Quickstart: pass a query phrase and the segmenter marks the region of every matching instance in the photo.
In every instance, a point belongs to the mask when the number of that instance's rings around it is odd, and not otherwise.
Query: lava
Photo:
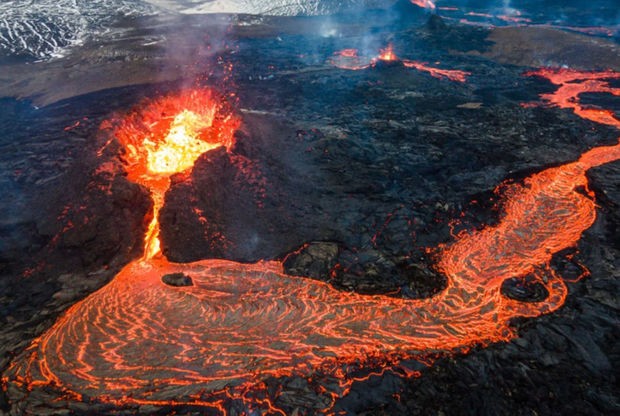
[[[429,73],[433,77],[441,79],[443,78],[458,82],[465,82],[467,78],[470,73],[465,71],[457,70],[444,69],[432,67],[429,66],[424,63],[415,61],[407,60],[402,60],[404,67],[412,68],[416,69],[416,70]]]
[[[425,8],[431,10],[435,10],[436,8],[436,3],[431,0],[410,0],[411,3],[418,6],[422,8]]]
[[[360,70],[365,69],[370,67],[372,63],[371,59],[359,55],[359,54],[357,49],[349,48],[334,52],[333,56],[327,60],[330,65],[331,65],[341,69],[354,70]]]
[[[596,205],[585,174],[590,168],[620,159],[620,144],[592,148],[576,161],[542,171],[507,189],[499,223],[457,236],[456,241],[441,248],[437,268],[447,275],[447,288],[430,299],[411,300],[338,291],[326,283],[283,274],[281,262],[242,264],[221,260],[204,260],[188,264],[173,264],[160,255],[148,255],[127,265],[110,284],[73,306],[18,359],[12,363],[5,380],[30,388],[54,388],[76,399],[108,402],[118,405],[135,404],[208,406],[225,413],[224,399],[254,400],[246,392],[262,388],[264,379],[272,376],[332,374],[341,379],[341,388],[333,396],[343,395],[355,379],[346,369],[365,365],[393,368],[402,358],[419,358],[467,350],[473,346],[509,340],[517,335],[509,323],[516,317],[533,317],[556,310],[563,304],[568,291],[563,279],[548,266],[553,255],[575,244],[596,219]],[[238,121],[215,102],[211,93],[198,92],[199,106],[184,100],[189,94],[167,97],[146,105],[126,117],[114,133],[127,149],[127,168],[130,179],[149,185],[156,196],[177,161],[179,170],[187,169],[185,154],[161,158],[153,156],[165,148],[175,152],[185,152],[175,144],[188,142],[192,154],[204,148],[196,139],[215,144],[229,144]],[[620,93],[605,81],[610,78],[620,78],[620,74],[542,69],[528,75],[543,76],[558,86],[557,92],[541,96],[552,105],[572,109],[578,116],[620,128],[620,121],[609,112],[587,108],[579,104],[579,95],[586,92]],[[501,295],[501,284],[508,278],[532,276],[550,293],[543,302],[520,302]],[[162,282],[163,274],[182,273],[193,278],[193,286],[171,288]],[[256,399],[257,406],[283,414],[267,399]]]
[[[370,58],[360,56],[357,49],[346,49],[335,52],[328,61],[328,63],[341,69],[352,70],[361,70],[376,67],[378,63],[382,63],[391,64],[389,63],[401,64],[406,67],[415,69],[422,72],[427,72],[432,76],[440,79],[444,78],[452,81],[465,82],[469,72],[459,70],[443,69],[429,66],[425,63],[417,61],[398,58],[391,43],[385,48],[380,50],[376,57]]]
[[[545,68],[526,73],[526,75],[542,77],[547,79],[559,87],[554,93],[544,94],[540,97],[545,101],[554,106],[571,109],[580,117],[602,124],[614,126],[620,128],[620,122],[615,116],[613,111],[605,109],[583,106],[577,98],[579,94],[586,92],[597,93],[608,93],[616,96],[620,96],[620,88],[615,88],[610,86],[607,80],[612,79],[620,79],[620,74],[613,71],[592,72],[569,69],[555,69]]]
[[[191,89],[144,104],[124,118],[115,129],[114,135],[126,149],[125,164],[129,179],[150,189],[154,204],[152,221],[149,225],[145,243],[145,257],[151,258],[160,252],[158,214],[163,202],[163,196],[169,185],[169,178],[171,174],[183,172],[192,167],[196,159],[206,151],[222,146],[229,148],[233,143],[233,134],[240,122],[230,112],[226,110],[211,90],[205,89]]]
[[[390,62],[394,61],[398,61],[399,59],[396,55],[393,48],[393,46],[391,43],[384,49],[380,50],[379,56],[376,59],[380,61]]]

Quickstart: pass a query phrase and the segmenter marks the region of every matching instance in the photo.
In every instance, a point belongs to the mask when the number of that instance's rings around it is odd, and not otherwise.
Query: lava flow
[[[586,172],[592,167],[620,159],[620,144],[590,149],[576,161],[532,175],[521,185],[513,184],[505,194],[502,216],[497,224],[459,235],[455,242],[442,248],[438,268],[447,275],[447,289],[430,299],[410,300],[338,291],[326,283],[283,274],[280,262],[242,264],[220,260],[207,260],[177,265],[150,251],[148,238],[145,257],[126,266],[111,283],[72,307],[11,366],[5,381],[31,388],[54,388],[76,399],[123,404],[188,405],[210,406],[225,413],[222,397],[250,401],[249,392],[270,376],[333,374],[341,379],[341,395],[353,379],[346,364],[391,367],[401,359],[466,350],[473,346],[508,340],[517,335],[508,322],[518,316],[533,317],[556,310],[563,304],[568,290],[562,278],[550,270],[549,263],[555,253],[576,245],[582,233],[592,225],[596,217],[594,197],[587,186]],[[129,178],[150,186],[155,197],[165,187],[166,175],[189,167],[197,154],[212,145],[229,143],[237,123],[234,117],[223,112],[211,93],[189,92],[177,97],[165,97],[126,117],[115,134],[126,147]],[[620,93],[604,81],[609,78],[620,78],[620,74],[541,70],[532,74],[545,77],[559,86],[556,93],[542,97],[555,105],[570,108],[584,118],[620,127],[620,122],[608,112],[586,108],[579,104],[579,93],[592,92]],[[549,296],[542,302],[520,302],[501,295],[501,285],[506,279],[530,275],[547,288]],[[193,278],[192,286],[172,287],[162,283],[163,274],[182,273]],[[255,405],[276,412],[270,400]]]
[[[379,54],[373,58],[367,58],[359,55],[357,49],[346,49],[335,52],[328,61],[328,63],[340,69],[355,70],[361,70],[377,66],[379,64],[399,64],[409,68],[413,68],[419,71],[428,73],[432,76],[440,79],[445,78],[452,81],[465,82],[467,76],[471,74],[467,71],[443,69],[429,66],[425,63],[412,60],[400,59],[394,51],[392,43],[385,48],[380,50]]]

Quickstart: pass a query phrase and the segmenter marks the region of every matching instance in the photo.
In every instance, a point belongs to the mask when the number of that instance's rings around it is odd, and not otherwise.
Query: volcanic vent
[[[240,122],[231,114],[230,109],[224,110],[223,105],[210,89],[189,89],[175,95],[167,96],[146,103],[122,119],[114,129],[114,136],[119,140],[126,150],[125,160],[129,179],[150,189],[154,203],[153,216],[145,241],[145,258],[151,258],[160,252],[158,213],[164,201],[164,194],[168,187],[170,175],[184,172],[191,168],[198,157],[207,151],[222,146],[228,148],[232,146],[234,133]]]

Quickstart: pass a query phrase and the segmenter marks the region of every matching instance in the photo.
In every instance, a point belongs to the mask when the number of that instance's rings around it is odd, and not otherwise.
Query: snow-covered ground
[[[156,7],[146,2],[131,0],[16,0],[0,2],[0,48],[6,53],[44,59],[60,55],[69,47],[81,44],[88,36],[96,36],[106,31],[109,26],[120,17],[124,16],[153,14],[157,12]]]
[[[13,0],[0,2],[0,51],[6,54],[31,57],[40,60],[61,56],[71,47],[83,43],[86,39],[95,37],[105,32],[119,18],[129,16],[140,16],[171,13],[192,14],[217,13],[240,13],[270,15],[318,15],[329,14],[358,7],[378,7],[388,5],[394,2],[389,0],[276,0],[272,1],[250,0]]]
[[[158,7],[186,14],[219,13],[241,13],[267,15],[325,15],[356,8],[384,7],[395,2],[387,0],[346,0],[342,1],[332,0],[274,0],[270,1],[260,0],[212,0],[208,1],[202,0],[146,0]]]

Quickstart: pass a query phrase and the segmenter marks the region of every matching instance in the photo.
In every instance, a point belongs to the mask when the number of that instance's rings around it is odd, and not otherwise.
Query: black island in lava
[[[228,415],[309,414],[612,414],[620,410],[617,380],[620,169],[620,50],[613,1],[541,6],[537,3],[440,1],[314,2],[265,6],[262,2],[116,2],[12,3],[0,25],[1,186],[0,299],[0,412],[8,414],[224,414]]]

